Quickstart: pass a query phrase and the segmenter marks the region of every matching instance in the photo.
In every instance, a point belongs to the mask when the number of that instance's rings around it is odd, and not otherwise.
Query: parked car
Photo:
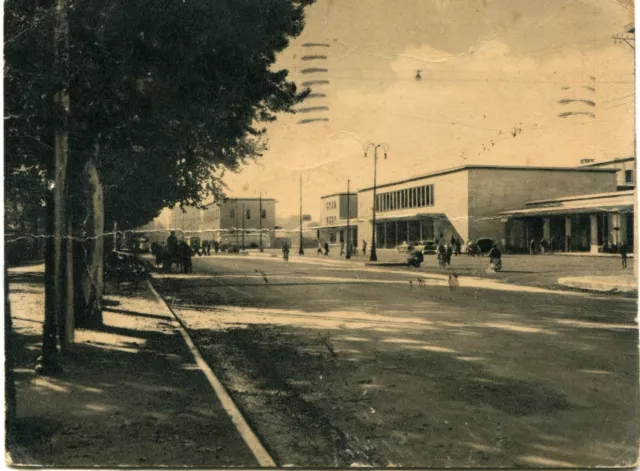
[[[239,253],[240,251],[240,246],[238,246],[234,244],[224,244],[220,246],[220,251],[228,253]]]
[[[469,244],[467,248],[467,252],[471,255],[483,255],[488,254],[491,249],[496,243],[493,239],[489,238],[479,238]]]
[[[424,255],[433,254],[437,253],[436,252],[437,246],[434,240],[429,239],[421,241],[415,246],[415,250],[421,251]]]
[[[412,253],[415,249],[414,245],[410,244],[405,241],[403,242],[397,246],[397,249],[398,253]]]

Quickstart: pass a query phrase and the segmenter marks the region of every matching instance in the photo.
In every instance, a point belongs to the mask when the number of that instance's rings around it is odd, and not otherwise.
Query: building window
[[[261,216],[264,220],[267,216],[267,214],[266,209],[262,209],[262,213]]]
[[[633,184],[633,170],[625,170],[625,183],[628,184]]]
[[[376,210],[381,212],[412,208],[431,206],[435,205],[434,190],[434,184],[429,185],[425,185],[408,189],[399,190],[383,193],[376,196],[375,204]]]
[[[229,217],[231,218],[235,218],[235,210],[233,209],[231,209],[229,213]]]
[[[246,212],[246,218],[247,220],[251,219],[250,209],[247,209]]]

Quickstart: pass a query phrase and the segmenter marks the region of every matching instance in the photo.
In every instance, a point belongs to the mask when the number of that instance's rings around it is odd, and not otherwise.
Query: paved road
[[[154,280],[160,292],[186,321],[209,364],[217,371],[280,466],[347,466],[351,465],[445,467],[625,466],[637,460],[638,424],[638,335],[634,300],[577,293],[526,291],[461,277],[459,288],[451,290],[445,280],[429,278],[419,287],[418,273],[336,267],[314,263],[285,263],[281,260],[214,256],[195,259],[193,275],[160,275]]]

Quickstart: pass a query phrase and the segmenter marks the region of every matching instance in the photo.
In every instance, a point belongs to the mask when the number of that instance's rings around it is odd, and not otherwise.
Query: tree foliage
[[[116,219],[122,227],[134,227],[153,219],[162,208],[176,204],[197,205],[209,194],[221,195],[224,171],[235,171],[244,163],[259,156],[264,148],[264,123],[274,120],[278,112],[288,112],[304,96],[287,77],[287,70],[271,70],[277,55],[304,27],[304,7],[314,0],[161,0],[152,3],[139,0],[118,0],[110,2],[88,0],[69,4],[69,91],[71,106],[69,149],[73,175],[80,177],[85,161],[94,158],[104,187],[106,224]],[[53,6],[25,0],[8,0],[5,4],[5,48],[7,165],[29,162],[46,168],[51,161],[52,96],[62,82],[51,75],[52,36],[51,13]],[[73,199],[76,210],[86,206],[85,195],[76,192]]]

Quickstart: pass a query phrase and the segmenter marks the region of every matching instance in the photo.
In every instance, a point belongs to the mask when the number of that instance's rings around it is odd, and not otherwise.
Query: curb
[[[377,267],[375,266],[384,267],[406,267],[408,266],[406,262],[367,262],[363,264],[366,266],[370,266]]]
[[[158,293],[152,283],[151,279],[147,279],[147,283],[157,301],[166,307],[166,308],[176,320],[178,325],[177,328],[183,337],[188,348],[192,354],[198,366],[205,376],[225,411],[252,454],[261,467],[276,467],[276,463],[261,442],[240,411],[224,386],[204,359],[201,353],[188,332],[186,325],[183,320],[167,303]]]

